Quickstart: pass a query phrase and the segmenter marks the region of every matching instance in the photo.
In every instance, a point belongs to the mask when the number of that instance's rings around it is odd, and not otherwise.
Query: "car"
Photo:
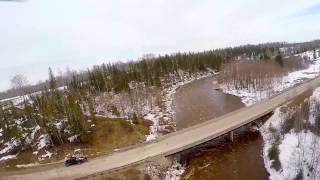
[[[66,167],[73,165],[78,165],[88,161],[87,157],[85,156],[72,156],[70,157],[65,159],[64,163]]]

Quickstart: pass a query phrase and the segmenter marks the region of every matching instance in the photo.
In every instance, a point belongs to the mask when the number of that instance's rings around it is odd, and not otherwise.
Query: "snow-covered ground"
[[[283,126],[295,110],[290,108],[286,111],[281,111],[279,107],[270,119],[260,128],[265,144],[263,150],[263,155],[266,168],[270,174],[270,180],[294,179],[299,176],[303,179],[320,179],[320,137],[316,134],[308,129],[307,128],[301,131],[296,131],[292,129],[287,133],[283,133]],[[309,118],[305,119],[298,119],[302,122],[306,123],[309,121],[310,124],[314,126],[316,114],[319,115],[319,109],[312,108],[320,104],[320,88],[317,88],[309,99]],[[273,166],[274,160],[269,157],[270,150],[273,146],[277,148],[280,165],[280,169]]]

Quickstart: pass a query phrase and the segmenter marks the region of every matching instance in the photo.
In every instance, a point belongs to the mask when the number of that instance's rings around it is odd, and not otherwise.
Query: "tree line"
[[[176,77],[181,75],[180,71],[187,72],[191,74],[204,71],[212,70],[219,71],[223,64],[231,61],[236,57],[244,54],[259,59],[266,56],[275,56],[279,54],[279,48],[283,46],[280,42],[273,44],[251,45],[208,51],[197,53],[178,53],[169,55],[157,56],[147,56],[137,61],[133,61],[126,63],[113,63],[103,64],[79,73],[70,73],[67,77],[55,76],[50,67],[49,72],[49,79],[41,85],[40,91],[33,93],[24,96],[25,101],[18,107],[10,101],[0,103],[0,127],[4,135],[1,139],[9,140],[15,137],[25,141],[21,128],[16,124],[17,120],[25,123],[24,127],[31,127],[40,126],[42,133],[49,134],[52,144],[62,144],[66,143],[71,135],[78,135],[81,142],[86,142],[88,139],[89,128],[90,124],[88,120],[95,118],[95,106],[94,97],[100,93],[107,92],[112,92],[116,93],[125,92],[130,94],[130,82],[144,83],[146,87],[162,87],[172,76]],[[23,87],[18,87],[23,94],[27,93]],[[30,134],[33,129],[23,128]],[[66,86],[61,90],[60,86]]]
[[[154,57],[146,57],[134,62],[124,63],[107,64],[103,66],[97,66],[92,69],[93,73],[89,75],[88,71],[84,71],[76,73],[69,70],[64,75],[60,74],[56,78],[58,86],[65,86],[70,83],[71,80],[74,80],[73,75],[77,74],[77,80],[86,80],[95,76],[101,79],[103,74],[112,74],[116,76],[107,76],[108,78],[113,77],[122,77],[120,78],[114,78],[111,84],[109,83],[108,88],[113,85],[117,84],[116,90],[127,89],[126,83],[131,80],[147,81],[147,84],[152,85],[160,85],[160,80],[158,77],[164,76],[175,71],[179,68],[188,72],[192,72],[207,67],[218,70],[222,63],[227,61],[234,60],[242,56],[252,59],[268,59],[277,56],[279,53],[280,48],[287,48],[291,50],[283,55],[290,55],[320,48],[320,40],[313,41],[300,43],[293,43],[279,42],[254,45],[246,45],[213,50],[197,53],[179,53]],[[34,85],[27,85],[22,88],[13,88],[4,92],[0,92],[0,99],[8,98],[40,91],[45,89],[48,86],[49,80]],[[99,86],[103,86],[105,84],[100,84]],[[94,86],[98,86],[96,82]]]

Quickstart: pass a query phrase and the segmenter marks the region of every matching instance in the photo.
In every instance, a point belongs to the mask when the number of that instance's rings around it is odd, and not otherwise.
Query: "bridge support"
[[[232,131],[230,132],[229,133],[229,139],[232,143],[234,140],[234,132]]]

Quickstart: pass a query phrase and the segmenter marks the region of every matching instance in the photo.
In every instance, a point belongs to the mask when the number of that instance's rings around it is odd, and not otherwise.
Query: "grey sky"
[[[271,41],[300,41],[316,39],[320,37],[320,26],[319,22],[320,16],[320,0],[271,0],[267,1],[249,0],[202,0],[196,1],[190,0],[71,0],[29,0],[22,2],[0,2],[0,91],[8,88],[10,84],[10,78],[16,74],[25,74],[33,82],[47,77],[47,70],[50,65],[55,71],[69,67],[73,69],[81,69],[105,62],[134,59],[148,53],[160,54],[181,51],[199,51],[221,47],[252,43],[257,43]]]

